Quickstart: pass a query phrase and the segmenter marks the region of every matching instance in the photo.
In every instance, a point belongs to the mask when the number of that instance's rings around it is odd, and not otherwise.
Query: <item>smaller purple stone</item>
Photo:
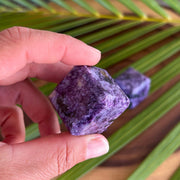
[[[101,133],[105,131],[112,123],[114,119],[121,115],[128,107],[130,102],[128,98],[118,85],[114,81],[107,71],[96,67],[82,66],[75,66],[62,82],[58,84],[56,88],[50,96],[50,100],[61,118],[71,134],[76,135],[84,135],[88,134]]]
[[[121,88],[126,94],[129,98],[130,100],[130,104],[129,108],[133,109],[134,108],[142,101],[147,97],[149,92],[151,80],[147,77],[139,72],[132,68],[128,68],[128,69],[116,78],[115,81]]]

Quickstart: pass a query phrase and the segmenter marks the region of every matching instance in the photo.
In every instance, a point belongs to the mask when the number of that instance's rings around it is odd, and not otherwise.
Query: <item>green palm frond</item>
[[[180,179],[180,166],[175,172],[171,178],[169,179],[171,180],[175,180]]]
[[[2,0],[0,3],[0,30],[15,26],[22,26],[68,34],[81,40],[101,50],[102,54],[102,59],[97,66],[102,68],[106,68],[114,78],[130,66],[141,72],[146,74],[154,68],[165,63],[163,67],[150,76],[152,81],[150,96],[153,96],[157,91],[168,83],[174,82],[171,88],[167,90],[151,104],[143,109],[139,114],[109,137],[110,150],[108,154],[79,164],[67,172],[62,175],[59,179],[75,179],[80,177],[84,174],[104,161],[118,151],[152,125],[161,117],[175,107],[180,101],[180,91],[179,93],[180,84],[178,83],[180,74],[180,2],[177,0],[169,0],[155,1],[143,0],[139,1],[133,0],[93,0],[51,0],[47,1],[39,0]],[[39,133],[37,124],[32,124],[26,128],[26,140],[30,140],[39,136]],[[57,85],[54,83],[47,83],[39,88],[47,97]],[[148,163],[152,162],[150,157]],[[174,78],[178,79],[175,83]],[[141,55],[138,59],[135,57]],[[144,51],[149,52],[144,54]]]
[[[180,123],[177,124],[177,125],[164,139],[149,155],[138,168],[128,179],[128,180],[141,179],[146,179],[160,164],[176,150],[180,145]],[[151,158],[155,160],[152,162]],[[146,168],[147,166],[148,168],[148,169]],[[144,172],[146,173],[143,173]]]
[[[72,14],[80,17],[91,16],[108,18],[129,19],[156,21],[166,21],[166,22],[170,21],[179,22],[178,18],[174,19],[170,13],[162,5],[155,0],[141,0],[139,6],[135,4],[132,0],[115,0],[111,1],[107,0],[95,0],[97,7],[93,5],[93,1],[87,0],[71,0],[67,1],[63,0],[49,0],[47,4],[46,1],[40,0],[30,0],[32,1],[24,0],[0,0],[0,12],[6,12],[8,11],[13,12],[36,11],[42,11],[46,10],[45,13],[51,13],[63,15],[64,14],[68,15]],[[180,12],[180,2],[177,0],[164,0],[163,2],[176,12],[179,16]],[[155,18],[149,14],[150,13],[145,11],[140,7],[145,4],[152,12],[157,15]],[[121,12],[121,7],[122,5],[126,7],[129,11],[125,12]],[[103,14],[100,12],[102,7],[107,10],[107,13]],[[79,13],[78,6],[84,9],[83,13]],[[78,5],[74,8],[73,6],[74,4]]]

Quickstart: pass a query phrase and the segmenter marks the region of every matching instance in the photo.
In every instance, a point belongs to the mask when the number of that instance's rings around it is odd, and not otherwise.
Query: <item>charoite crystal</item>
[[[75,66],[65,78],[62,82],[60,82],[50,96],[50,100],[71,134],[76,135],[83,135],[97,133],[101,133],[107,129],[113,121],[115,119],[123,113],[128,107],[130,102],[128,98],[118,85],[114,81],[107,71],[100,68],[95,67],[83,66]]]
[[[126,94],[129,98],[130,100],[130,104],[129,108],[131,108],[131,109],[135,107],[148,96],[149,91],[151,82],[150,78],[149,78],[132,68],[128,68],[128,69],[116,78],[115,81],[121,88]]]

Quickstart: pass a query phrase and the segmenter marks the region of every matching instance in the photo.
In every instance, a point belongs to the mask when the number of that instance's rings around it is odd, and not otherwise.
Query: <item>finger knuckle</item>
[[[7,119],[7,118],[12,117],[16,118],[21,115],[23,115],[22,110],[18,107],[14,106],[12,107],[1,107],[0,115],[1,119],[3,117]]]
[[[6,36],[4,37],[9,38],[15,40],[22,40],[23,36],[24,33],[27,32],[25,33],[30,33],[31,30],[29,28],[17,26],[15,26],[8,28],[1,32],[1,35]]]
[[[70,41],[74,38],[72,36],[65,34],[59,34],[62,41],[67,42],[65,41]]]
[[[10,107],[9,109],[9,113],[10,113],[12,117],[16,118],[20,118],[18,117],[23,116],[23,113],[20,107],[14,106],[15,107]]]
[[[56,160],[57,164],[57,168],[58,174],[62,174],[63,173],[72,167],[76,164],[76,160],[75,155],[73,148],[68,145],[68,144],[67,142],[62,150],[62,148],[59,150],[58,150],[56,158],[57,162]]]

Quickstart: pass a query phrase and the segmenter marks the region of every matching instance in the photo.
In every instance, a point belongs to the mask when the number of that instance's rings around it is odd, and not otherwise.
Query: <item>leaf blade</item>
[[[145,159],[140,165],[133,173],[128,179],[129,180],[139,179],[140,180],[146,179],[157,167],[173,153],[180,145],[180,123],[178,123],[174,129],[165,137]]]
[[[129,9],[139,16],[140,17],[144,19],[148,18],[147,17],[147,15],[139,8],[134,4],[136,3],[134,3],[130,0],[117,0],[120,2],[124,5]]]
[[[96,0],[96,1],[110,11],[116,15],[116,16],[121,18],[123,16],[121,12],[117,9],[107,0]]]
[[[74,37],[85,34],[89,32],[91,32],[95,30],[97,30],[101,28],[106,27],[113,24],[117,22],[117,20],[105,20],[105,21],[94,23],[86,26],[79,29],[80,28],[68,31],[65,32],[65,33]]]
[[[180,39],[175,39],[176,40],[172,41],[171,42],[166,44],[153,52],[142,58],[135,63],[133,65],[134,68],[143,73],[156,65],[164,60],[168,58],[180,50]],[[148,60],[149,59],[148,65],[144,62],[147,62]]]
[[[41,0],[31,0],[33,3],[46,9],[52,13],[55,13],[56,12],[55,9],[48,5],[49,4]]]
[[[62,7],[71,13],[76,15],[77,14],[78,14],[76,10],[71,6],[67,4],[64,0],[50,0],[52,1],[58,5]]]
[[[95,46],[98,49],[102,52],[104,53],[116,48],[117,47],[122,45],[143,35],[156,29],[157,28],[158,28],[164,24],[160,23],[153,23],[155,24],[151,24],[147,26],[138,28],[138,29],[133,30],[121,36],[112,38],[111,39],[101,43]]]
[[[180,2],[177,0],[172,0],[174,1],[170,0],[162,0],[169,5],[172,9],[175,9],[173,10],[180,14]]]
[[[167,19],[170,19],[170,15],[168,15],[162,7],[154,0],[149,0],[151,1],[147,0],[142,0],[142,2],[143,2],[150,8],[158,14],[163,17]]]
[[[132,45],[132,46],[125,48],[121,51],[114,54],[100,61],[97,65],[99,67],[106,68],[128,57],[135,53],[148,47],[153,44],[158,42],[162,40],[179,31],[180,29],[180,27],[173,27],[171,28],[158,33]]]
[[[35,11],[36,10],[36,6],[35,6],[31,3],[25,0],[14,0],[15,2],[27,8],[28,9]]]
[[[96,20],[95,18],[84,18],[86,19],[81,19],[76,21],[67,23],[62,25],[56,26],[53,27],[48,29],[50,31],[58,32],[62,32],[68,30],[72,28],[78,27],[78,26],[86,24],[92,22]]]
[[[85,1],[81,0],[72,0],[82,7],[91,13],[96,16],[99,16],[99,12],[95,10],[92,6]]]
[[[155,91],[160,87],[167,82],[172,78],[179,74],[180,74],[180,57],[177,58],[167,66],[163,68],[163,69],[152,76],[151,79],[152,80],[151,85],[150,93],[154,92]]]
[[[86,37],[85,37],[79,39],[89,44],[92,43],[97,42],[97,41],[112,35],[120,32],[127,29],[137,25],[138,24],[140,23],[138,22],[129,22],[125,24],[124,24],[121,26],[117,25],[113,27],[109,28],[105,30],[102,31],[104,32],[97,32],[93,34]]]
[[[131,63],[131,68],[132,67],[142,73],[144,73],[160,63],[166,59],[170,57],[180,50],[179,42],[180,43],[179,39],[176,39],[172,41],[171,42],[164,45],[158,49],[154,51],[143,57],[137,61],[132,64]],[[122,69],[113,75],[114,79],[115,78],[121,74],[121,73],[127,69],[128,68],[124,68]],[[167,71],[169,68],[171,69],[170,65],[171,63],[167,65]],[[161,72],[160,70],[159,72]],[[169,72],[168,70],[167,72]]]
[[[8,7],[18,11],[22,11],[23,9],[19,6],[10,1],[1,1],[0,3]]]
[[[175,172],[171,178],[169,179],[172,180],[176,180],[180,179],[180,166]]]

